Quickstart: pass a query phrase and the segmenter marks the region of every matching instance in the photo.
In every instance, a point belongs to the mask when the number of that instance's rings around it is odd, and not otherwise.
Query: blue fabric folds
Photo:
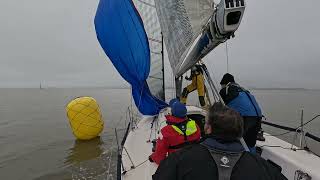
[[[132,87],[132,95],[136,105],[141,113],[145,115],[157,115],[161,109],[167,106],[167,104],[153,96],[150,91],[146,79],[148,78],[150,70],[150,52],[148,40],[143,24],[142,20],[137,11],[132,1],[133,0],[100,0],[100,1],[95,18],[95,27],[98,40],[104,51],[120,74]]]
[[[228,104],[227,105],[231,108],[235,110],[241,114],[241,116],[260,117],[262,117],[262,113],[261,109],[258,104],[254,96],[247,92],[243,91],[239,93],[239,95]]]

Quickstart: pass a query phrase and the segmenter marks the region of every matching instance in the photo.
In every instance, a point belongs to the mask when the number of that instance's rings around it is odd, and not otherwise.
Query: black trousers
[[[260,117],[243,117],[244,123],[244,133],[243,137],[246,143],[249,147],[254,147],[256,144],[257,135],[261,128],[261,122],[262,118]]]

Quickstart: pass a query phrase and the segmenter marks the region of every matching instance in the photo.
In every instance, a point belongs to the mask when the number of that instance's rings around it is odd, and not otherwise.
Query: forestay
[[[156,0],[156,5],[157,11],[161,26],[171,66],[175,75],[176,75],[179,67],[182,63],[194,41],[198,37],[201,32],[203,27],[208,21],[213,13],[214,8],[213,5],[213,0]]]

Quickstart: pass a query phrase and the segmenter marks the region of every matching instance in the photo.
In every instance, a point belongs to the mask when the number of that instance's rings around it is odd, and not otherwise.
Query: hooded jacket
[[[262,117],[262,114],[261,109],[258,104],[254,96],[247,90],[246,90],[235,83],[229,83],[227,86],[221,89],[220,94],[222,98],[227,105],[229,107],[240,113],[242,117]]]

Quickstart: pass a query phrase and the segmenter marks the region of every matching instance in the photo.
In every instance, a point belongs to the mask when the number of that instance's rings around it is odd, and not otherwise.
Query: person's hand
[[[152,143],[153,147],[152,148],[152,152],[155,152],[156,148],[156,140],[153,140]]]
[[[149,161],[153,163],[154,162],[152,158],[151,157],[150,155],[149,157]]]

